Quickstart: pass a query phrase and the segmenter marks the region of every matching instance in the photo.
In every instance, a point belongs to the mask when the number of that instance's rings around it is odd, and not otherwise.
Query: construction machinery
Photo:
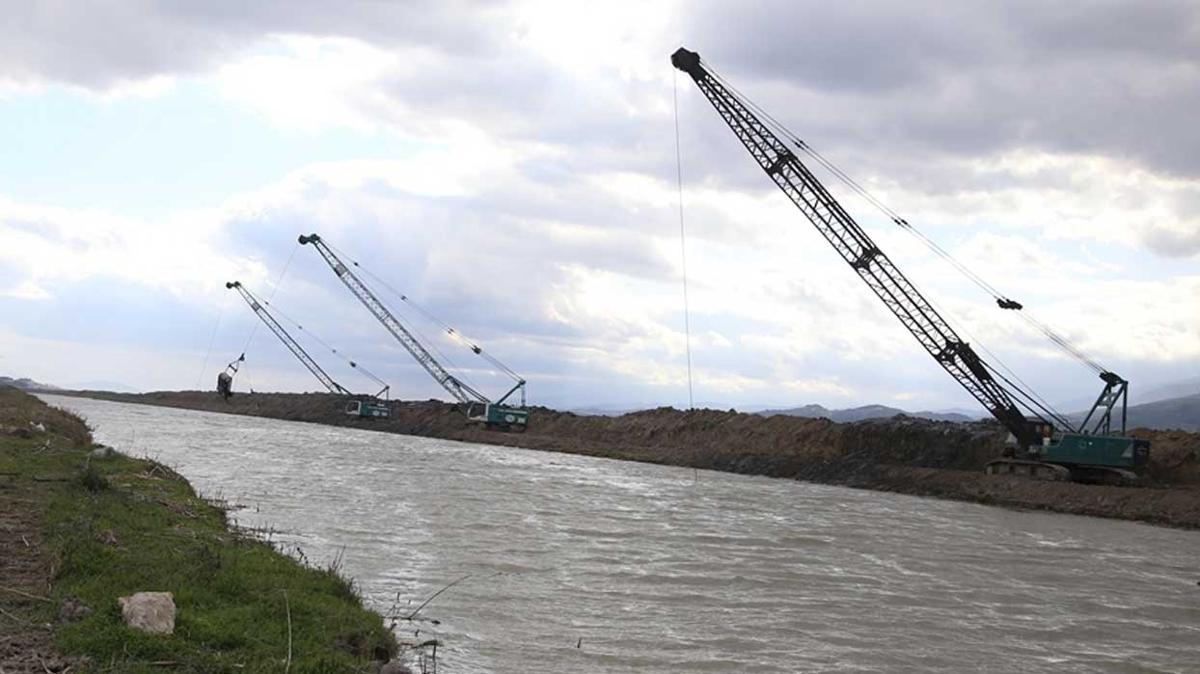
[[[347,362],[384,387],[373,396],[354,394],[333,379],[301,346],[284,328],[267,309],[267,302],[262,301],[238,281],[226,282],[226,288],[236,290],[260,319],[288,349],[321,383],[331,393],[350,398],[344,410],[347,415],[367,419],[390,417],[390,407],[386,402],[379,399],[381,395],[385,395],[390,388],[383,382],[353,361]],[[218,377],[218,390],[227,400],[232,394],[232,376],[228,369]],[[244,361],[245,353],[230,365],[233,373],[237,373],[237,364]]]
[[[724,80],[696,53],[680,47],[671,57],[672,65],[689,76],[762,169],[935,360],[1010,432],[1010,451],[986,466],[987,473],[1026,475],[1044,479],[1119,482],[1136,479],[1135,470],[1148,462],[1150,443],[1125,435],[1128,382],[1080,353],[1065,338],[1024,315],[1057,344],[1095,370],[1105,385],[1084,422],[1075,424],[1054,410],[1033,392],[1024,390],[981,358],[901,272],[798,157],[793,147],[824,167],[889,216],[895,224],[915,234],[991,293],[1001,309],[1022,312],[1023,305],[1002,295],[867,192],[864,188]],[[1121,428],[1113,430],[1118,406]]]
[[[525,380],[474,344],[467,344],[474,353],[485,357],[515,381],[514,385],[502,396],[494,401],[450,373],[357,275],[350,268],[321,237],[314,233],[297,237],[301,245],[311,244],[346,287],[411,355],[426,372],[461,405],[468,420],[484,424],[489,429],[524,431],[528,426],[529,412],[525,407]],[[504,404],[515,395],[519,395],[519,405]],[[443,324],[449,334],[459,337],[454,330]],[[400,299],[408,301],[403,294]]]
[[[242,362],[246,359],[244,352],[236,359],[230,362],[224,370],[218,374],[217,381],[217,391],[226,402],[234,395],[232,388],[233,384],[233,377],[238,371]]]

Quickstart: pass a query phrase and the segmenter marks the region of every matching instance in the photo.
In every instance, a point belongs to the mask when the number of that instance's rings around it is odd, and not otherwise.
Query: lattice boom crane
[[[327,388],[330,393],[349,396],[354,395],[331,378],[269,312],[262,302],[238,281],[226,282],[226,288],[236,290],[260,319],[307,369]]]
[[[528,410],[504,405],[504,401],[519,389],[523,395],[525,382],[521,380],[501,399],[494,402],[447,371],[386,306],[316,233],[298,236],[299,244],[312,244],[338,278],[367,309],[413,357],[429,375],[463,406],[469,420],[483,422],[489,427],[524,430],[528,422]]]
[[[1149,443],[1120,435],[1105,435],[1086,432],[1087,420],[1075,430],[1064,418],[1054,414],[1026,416],[1018,405],[1016,395],[1025,393],[998,380],[989,366],[900,271],[794,153],[754,111],[753,107],[707,68],[697,53],[681,48],[670,57],[673,65],[690,77],[760,166],[934,359],[1013,435],[1024,456],[989,463],[989,472],[1019,473],[1059,479],[1086,474],[1116,473],[1124,477],[1133,477],[1122,470],[1143,465],[1148,457]],[[1107,433],[1115,402],[1120,398],[1123,406],[1128,383],[1108,371],[1100,372],[1106,386],[1088,418],[1101,409],[1099,430]],[[998,300],[1001,308],[1021,310],[1020,304],[1004,298]],[[1055,424],[1066,427],[1067,433],[1055,428]]]

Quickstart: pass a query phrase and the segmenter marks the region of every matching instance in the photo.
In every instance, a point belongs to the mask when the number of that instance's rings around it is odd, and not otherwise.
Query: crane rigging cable
[[[224,312],[228,305],[228,298],[222,304],[210,338],[201,369],[196,381],[195,388],[199,389],[202,379],[207,368],[223,316]]]
[[[454,377],[476,391],[481,387],[466,375],[466,369],[456,364],[454,360],[438,347],[436,341],[429,339],[408,317],[392,316],[398,321],[402,323],[405,330],[414,333],[423,346],[434,352],[440,360],[445,362],[453,370],[458,374]],[[409,305],[417,308],[415,304],[408,302],[405,296],[380,277],[374,274],[351,258],[343,251],[323,241],[324,244],[362,273],[372,279],[386,290],[399,297]],[[436,319],[426,313],[426,317],[435,323],[439,323]],[[452,333],[450,337],[456,337]]]
[[[691,79],[760,168],[939,365],[1009,431],[1011,447],[985,466],[987,474],[1027,476],[1042,479],[1126,484],[1139,478],[1135,471],[1149,462],[1150,443],[1126,435],[1128,382],[1110,371],[1099,372],[1104,387],[1084,420],[1077,425],[1055,411],[1039,397],[993,367],[969,341],[963,339],[966,333],[951,324],[951,320],[904,275],[813,172],[817,165],[832,167],[832,162],[816,160],[793,135],[763,111],[747,101],[710,71],[696,52],[680,47],[671,56],[671,63]],[[1092,367],[1098,366],[1053,331],[1046,330],[1057,344]],[[1022,306],[998,293],[994,294],[1001,309],[1022,311]],[[897,224],[908,230],[907,222],[891,212]],[[833,167],[851,186],[866,190]]]
[[[514,371],[456,329],[418,304],[409,297],[392,286],[385,280],[363,266],[340,249],[325,241],[326,245],[348,261],[357,269],[394,295],[428,320],[438,326],[453,340],[469,349],[475,354],[483,358],[515,381],[522,381],[522,377]],[[438,350],[435,343],[421,336],[425,342],[453,366],[454,362]],[[416,330],[410,323],[409,327]]]
[[[526,407],[526,382],[521,378],[495,401],[449,372],[429,350],[358,275],[364,271],[359,264],[344,259],[316,233],[298,236],[300,245],[311,245],[342,284],[441,387],[454,398],[469,421],[483,424],[490,429],[525,431],[531,413]],[[514,395],[520,395],[519,407],[505,402]],[[358,273],[351,267],[358,267]]]
[[[1065,337],[1024,311],[1023,305],[1009,298],[923,233],[869,191],[860,183],[794,133],[738,89],[716,71],[705,61],[701,60],[706,70],[725,87],[738,96],[745,105],[759,115],[767,125],[827,170],[852,191],[873,206],[895,224],[913,236],[930,250],[943,259],[973,283],[993,298],[1001,309],[1017,311],[1024,320],[1066,353],[1087,367],[1102,375],[1109,371],[1103,365],[1085,354]]]
[[[678,207],[679,214],[682,281],[683,293],[685,338],[689,403],[689,409],[694,409],[694,399],[692,369],[692,358],[690,342],[690,312],[688,292],[687,262],[686,251],[686,234],[684,217],[681,150],[679,122],[678,87],[678,71],[674,71],[673,88],[675,139],[677,166]]]
[[[293,247],[275,283],[272,288],[269,300],[273,299],[279,288],[297,252],[297,248]],[[257,321],[252,327],[250,333],[242,350],[243,355],[248,351],[252,341],[256,334],[260,324]]]
[[[246,288],[246,293],[252,296],[257,302],[272,309],[274,315],[282,318],[298,330],[305,332],[316,342],[336,356],[345,361],[348,365],[384,388],[379,393],[383,393],[391,388],[388,384],[365,367],[348,355],[340,351],[323,340],[317,335],[289,316],[281,310],[269,300],[262,300]]]

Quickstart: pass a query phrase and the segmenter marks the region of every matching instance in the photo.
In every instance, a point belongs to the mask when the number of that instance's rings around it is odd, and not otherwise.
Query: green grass
[[[395,640],[378,615],[364,609],[354,587],[334,569],[311,569],[260,541],[230,531],[224,512],[199,498],[185,480],[159,463],[117,455],[88,459],[91,442],[83,422],[12,390],[0,391],[0,427],[35,418],[45,424],[49,433],[31,438],[0,437],[0,473],[14,473],[28,481],[32,504],[43,512],[43,540],[53,567],[52,600],[75,596],[94,610],[85,620],[57,627],[56,644],[66,654],[89,656],[91,671],[152,672],[282,672],[288,655],[290,611],[291,673],[366,671],[372,660],[385,659],[396,650]],[[138,591],[172,591],[177,608],[175,634],[168,636],[147,635],[124,625],[116,599]]]

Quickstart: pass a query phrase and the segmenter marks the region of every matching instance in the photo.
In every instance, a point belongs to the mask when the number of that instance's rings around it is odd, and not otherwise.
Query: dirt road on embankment
[[[212,392],[162,392],[143,394],[76,392],[67,394],[108,400],[248,415],[370,429],[380,431],[792,479],[1019,508],[1142,521],[1181,528],[1200,528],[1200,432],[1138,430],[1133,433],[1153,442],[1152,461],[1147,473],[1147,487],[1120,487],[1046,482],[982,474],[983,464],[1000,454],[1006,433],[994,422],[952,423],[901,417],[842,424],[827,420],[706,410],[682,411],[664,407],[615,417],[587,416],[541,408],[534,409],[529,431],[520,434],[488,431],[467,423],[454,406],[436,401],[396,402],[391,419],[363,421],[344,416],[337,398],[326,394],[239,394],[227,402]]]

